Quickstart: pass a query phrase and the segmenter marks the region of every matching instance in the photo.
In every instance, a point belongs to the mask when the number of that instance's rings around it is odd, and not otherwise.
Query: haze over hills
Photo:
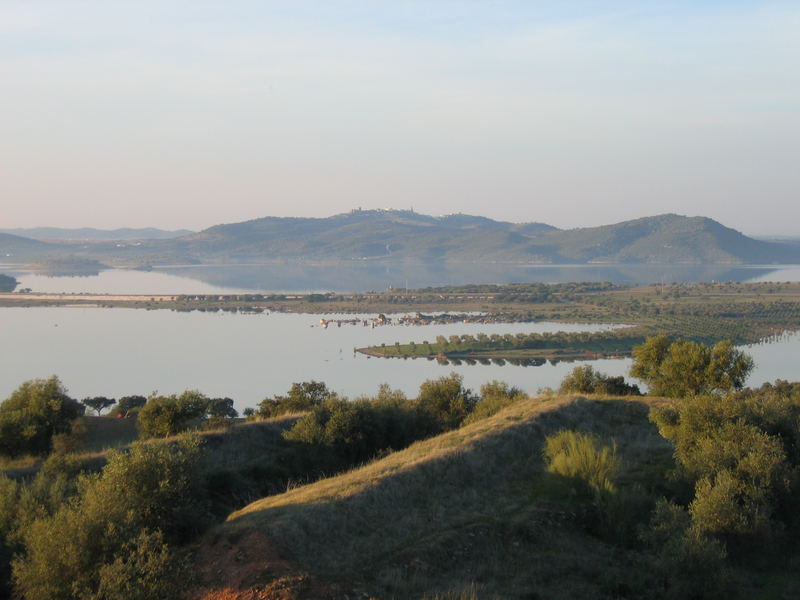
[[[44,241],[53,240],[78,241],[108,241],[131,240],[164,239],[174,238],[192,234],[193,231],[185,229],[170,231],[154,228],[123,228],[111,230],[104,230],[92,228],[71,228],[37,227],[35,228],[0,229],[0,233],[10,234]]]
[[[797,244],[753,239],[708,218],[666,214],[598,227],[564,230],[542,223],[510,223],[472,215],[458,214],[436,217],[405,210],[356,210],[324,218],[300,218],[266,217],[238,223],[216,225],[200,232],[171,239],[80,243],[45,243],[0,234],[0,254],[8,263],[67,256],[93,258],[114,265],[198,264],[291,262],[338,263],[345,261],[427,263],[443,262],[533,264],[645,263],[662,264],[735,264],[790,263],[800,261],[800,248]]]

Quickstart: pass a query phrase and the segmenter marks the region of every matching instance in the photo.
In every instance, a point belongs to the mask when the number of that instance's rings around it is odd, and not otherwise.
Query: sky
[[[44,226],[113,228],[150,226],[194,229],[266,216],[326,216],[360,208],[410,208],[428,214],[467,213],[516,222],[542,221],[562,228],[593,226],[667,212],[707,216],[752,235],[800,235],[800,2],[717,1],[429,0],[213,0],[1,0],[0,5],[0,228]]]

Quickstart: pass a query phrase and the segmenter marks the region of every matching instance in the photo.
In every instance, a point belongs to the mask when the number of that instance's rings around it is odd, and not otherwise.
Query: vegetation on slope
[[[635,554],[611,549],[601,538],[587,537],[586,528],[593,529],[596,515],[591,503],[575,498],[570,484],[559,477],[547,477],[541,451],[547,435],[569,427],[592,432],[604,439],[615,438],[625,467],[619,477],[624,481],[636,477],[655,487],[669,462],[670,448],[646,419],[649,400],[585,400],[568,398],[521,400],[494,416],[417,444],[357,470],[262,500],[236,513],[213,535],[214,545],[234,544],[255,531],[292,560],[295,568],[346,592],[364,592],[381,597],[421,597],[425,592],[444,591],[475,583],[500,597],[520,597],[534,589],[543,597],[609,597],[616,589],[639,585]],[[627,529],[621,521],[608,528],[608,535],[615,536]],[[267,583],[256,579],[250,585]]]
[[[605,395],[613,389],[635,394],[632,385],[579,367],[563,381],[562,394],[528,398],[503,383],[491,382],[474,395],[455,374],[424,383],[413,400],[385,386],[376,395],[349,402],[335,396],[320,382],[296,383],[287,395],[265,400],[258,410],[272,419],[237,424],[229,415],[216,430],[173,436],[174,428],[148,432],[160,436],[99,456],[101,465],[66,451],[53,434],[53,451],[39,469],[16,479],[0,476],[0,586],[26,600],[116,600],[185,598],[193,576],[198,577],[190,596],[205,599],[362,597],[385,598],[573,598],[792,598],[800,589],[795,567],[800,526],[800,384],[779,383],[737,392],[749,362],[736,354],[721,358],[727,344],[712,349],[656,339],[647,341],[634,362],[676,399]],[[190,431],[209,426],[213,418],[191,409],[207,402],[195,391],[180,396],[153,398],[138,410],[140,420],[152,401],[155,415]],[[704,360],[684,360],[680,374],[667,366],[684,355]],[[671,385],[679,377],[698,384],[689,390]],[[56,385],[38,391],[57,398],[65,392]],[[586,388],[593,392],[583,397],[568,393]],[[75,422],[116,420],[80,417]]]

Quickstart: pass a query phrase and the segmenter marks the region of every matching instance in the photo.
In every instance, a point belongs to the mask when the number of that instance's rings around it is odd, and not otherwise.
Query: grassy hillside
[[[541,449],[545,436],[566,428],[592,432],[607,440],[616,440],[624,464],[621,478],[657,487],[670,460],[671,447],[647,420],[649,406],[663,401],[649,398],[588,400],[577,396],[523,400],[492,417],[414,445],[355,470],[258,501],[232,514],[227,522],[209,534],[199,552],[204,588],[199,598],[279,598],[345,597],[418,598],[437,592],[445,594],[468,590],[480,597],[559,598],[607,598],[648,589],[636,565],[638,555],[603,541],[604,536],[624,536],[624,531],[603,531],[603,523],[592,523],[591,508],[576,500],[569,484],[544,472]]]

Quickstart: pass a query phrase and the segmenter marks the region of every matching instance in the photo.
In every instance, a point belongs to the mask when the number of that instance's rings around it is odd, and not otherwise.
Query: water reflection
[[[355,347],[436,339],[437,335],[492,333],[505,334],[565,331],[596,331],[612,328],[608,325],[544,323],[488,324],[464,323],[412,327],[395,325],[376,328],[350,326],[322,329],[318,315],[154,311],[73,307],[52,308],[0,308],[0,327],[7,340],[14,340],[13,351],[5,351],[0,366],[0,399],[8,396],[22,381],[58,374],[75,397],[102,395],[117,397],[133,394],[174,393],[195,388],[211,396],[234,397],[238,410],[254,405],[264,397],[286,392],[294,381],[323,380],[335,391],[349,397],[374,393],[383,382],[414,396],[424,380],[457,372],[463,375],[466,386],[476,390],[491,379],[503,380],[532,394],[542,387],[556,387],[577,362],[532,361],[524,366],[501,359],[482,359],[439,362],[422,358],[405,360],[376,358],[354,353]],[[782,335],[766,343],[746,347],[757,365],[747,384],[756,386],[777,379],[799,380],[800,335]],[[601,359],[582,362],[612,376],[627,375],[630,359]]]
[[[354,352],[355,348],[375,344],[435,339],[437,335],[492,333],[518,333],[603,330],[611,325],[539,323],[495,324],[461,323],[412,327],[406,326],[321,328],[318,316],[276,313],[249,315],[221,312],[185,312],[63,307],[59,308],[7,308],[0,310],[0,326],[7,338],[15,340],[14,352],[5,353],[0,364],[0,398],[4,398],[24,380],[58,374],[74,396],[148,394],[154,390],[164,393],[177,393],[187,389],[198,389],[210,395],[234,397],[238,408],[252,406],[265,396],[286,392],[293,382],[315,379],[326,381],[335,391],[350,397],[374,392],[383,381],[413,396],[424,379],[445,375],[454,369],[464,375],[467,385],[476,388],[493,378],[502,378],[532,393],[542,386],[556,385],[569,366],[547,364],[534,368],[482,363],[440,366],[436,361],[375,359]]]
[[[86,271],[71,277],[62,272],[56,278],[42,272],[33,272],[0,266],[0,272],[15,276],[26,287],[42,292],[133,294],[199,294],[263,292],[285,293],[344,292],[410,288],[477,283],[608,281],[619,284],[686,283],[709,281],[800,281],[800,266],[652,265],[487,265],[434,263],[426,265],[359,263],[346,263],[336,266],[323,266],[294,263],[269,265],[215,265],[162,267],[147,271],[112,269],[88,276]]]

